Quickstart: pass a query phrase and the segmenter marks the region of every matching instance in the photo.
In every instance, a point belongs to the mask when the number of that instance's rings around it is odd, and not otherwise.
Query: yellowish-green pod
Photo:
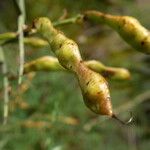
[[[35,37],[25,37],[24,39],[24,43],[30,46],[37,47],[38,48],[50,45],[48,43],[48,42],[42,39]],[[0,35],[0,45],[4,44],[10,41],[15,42],[13,41],[17,41],[18,34],[14,32],[9,32],[1,34]]]
[[[127,69],[123,68],[110,67],[106,66],[100,62],[95,60],[90,60],[88,61],[84,61],[84,64],[89,68],[96,72],[101,74],[105,77],[117,80],[128,80],[130,77],[130,73]],[[24,72],[25,74],[30,72],[37,71],[68,71],[68,70],[61,66],[57,58],[56,58],[52,56],[46,56],[42,57],[27,63],[24,66]]]
[[[107,82],[101,75],[93,71],[86,66],[82,60],[81,56],[80,55],[79,49],[76,43],[70,39],[68,38],[62,33],[54,28],[51,22],[48,18],[42,18],[36,19],[33,24],[34,28],[36,28],[37,32],[39,32],[49,43],[53,52],[54,52],[58,59],[60,64],[65,68],[75,73],[80,85],[84,101],[87,107],[93,111],[94,112],[101,115],[105,115],[118,119],[114,114],[112,110],[112,106],[111,103],[109,90]]]
[[[103,75],[104,77],[113,79],[118,80],[126,80],[130,79],[131,76],[129,71],[128,70],[124,68],[112,67],[107,66],[100,62],[95,60],[88,60],[90,61],[86,61],[84,62],[86,66],[87,66],[94,71]]]
[[[84,19],[88,21],[98,23],[102,23],[106,24],[111,27],[118,32],[121,37],[129,44],[135,49],[143,53],[150,54],[150,34],[148,30],[142,26],[138,20],[132,17],[128,16],[115,16],[108,14],[103,13],[96,11],[86,11],[84,15]]]
[[[24,74],[25,74],[36,71],[65,71],[66,69],[59,64],[61,63],[59,63],[57,58],[50,56],[45,56],[43,57],[42,57],[27,63],[25,63],[24,68]]]
[[[48,46],[49,45],[48,42],[42,39],[35,37],[25,37],[24,39],[24,43],[27,45],[32,46],[38,48],[45,47],[43,46]]]
[[[7,33],[0,34],[0,44],[4,44],[6,42],[10,40],[13,40],[15,37],[16,39],[17,33],[13,32],[9,32]]]

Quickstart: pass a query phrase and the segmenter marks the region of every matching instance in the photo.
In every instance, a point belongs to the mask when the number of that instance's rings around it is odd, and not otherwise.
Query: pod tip
[[[130,112],[130,117],[127,121],[123,121],[120,119],[119,119],[114,113],[111,117],[117,120],[123,124],[126,125],[130,124],[132,122],[133,118],[132,112]]]

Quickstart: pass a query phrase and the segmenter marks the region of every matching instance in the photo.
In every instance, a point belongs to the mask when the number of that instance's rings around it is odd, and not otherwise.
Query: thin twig
[[[61,25],[72,24],[76,23],[80,20],[82,19],[83,15],[78,14],[78,15],[75,16],[67,19],[61,20],[59,20],[55,22],[53,22],[53,26],[56,27]]]
[[[4,94],[4,101],[3,116],[3,124],[5,125],[7,123],[8,119],[8,115],[9,109],[8,105],[9,101],[9,87],[8,89],[9,84],[7,74],[7,67],[4,54],[3,51],[3,50],[0,46],[0,58],[1,56],[0,60],[2,64],[2,73],[4,74],[3,79]]]
[[[24,0],[18,0],[18,5],[21,11],[21,13],[18,18],[18,27],[19,39],[18,37],[19,41],[19,47],[20,55],[20,59],[19,63],[20,61],[19,70],[19,76],[18,83],[21,84],[23,72],[24,58],[24,34],[23,27],[25,23],[25,5]]]

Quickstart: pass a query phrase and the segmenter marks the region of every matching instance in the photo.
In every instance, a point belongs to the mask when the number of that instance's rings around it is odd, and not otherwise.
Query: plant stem
[[[81,18],[82,20],[83,15],[78,14],[78,15],[75,16],[67,19],[61,20],[59,20],[55,22],[53,22],[53,26],[56,27],[62,25],[70,24],[77,23]]]
[[[19,56],[20,54],[19,58],[20,57],[19,72],[19,76],[18,83],[21,84],[23,72],[24,58],[24,40],[23,27],[25,23],[25,5],[24,0],[19,0],[18,3],[18,5],[21,11],[21,13],[18,18],[18,28],[19,38],[18,36],[19,42],[19,49],[20,53]]]
[[[0,61],[2,64],[2,72],[4,75],[3,80],[4,94],[4,100],[3,115],[3,124],[5,125],[7,123],[8,119],[8,115],[9,109],[8,105],[9,101],[9,93],[8,88],[9,84],[7,74],[7,66],[5,61],[5,57],[3,51],[3,50],[0,46]]]

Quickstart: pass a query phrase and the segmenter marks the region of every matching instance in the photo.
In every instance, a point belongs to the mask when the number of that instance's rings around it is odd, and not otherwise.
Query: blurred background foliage
[[[9,119],[7,125],[0,124],[0,149],[5,150],[78,150],[148,150],[150,146],[150,69],[150,57],[138,52],[134,50],[121,39],[115,31],[103,25],[80,25],[72,24],[59,27],[66,35],[76,41],[79,45],[82,55],[85,60],[94,59],[99,60],[107,65],[119,67],[124,67],[130,70],[132,76],[130,80],[126,81],[113,81],[108,79],[109,82],[113,105],[116,111],[121,107],[119,116],[123,118],[128,117],[128,111],[132,110],[134,117],[134,122],[129,126],[123,126],[111,119],[106,120],[106,117],[97,116],[85,107],[77,81],[72,74],[61,72],[39,72],[35,74],[31,74],[24,76],[22,84],[18,87],[17,80],[10,80],[10,88]],[[42,16],[47,16],[53,21],[57,21],[63,13],[64,8],[67,10],[67,18],[90,9],[98,10],[112,14],[125,15],[130,15],[136,17],[146,28],[150,29],[149,17],[150,11],[150,0],[79,0],[25,0],[26,10],[26,24],[31,23],[33,19]],[[11,0],[0,0],[0,33],[17,30],[17,14]],[[18,43],[9,43],[3,47],[9,72],[16,75],[19,61]],[[25,60],[26,62],[45,55],[53,55],[50,51],[48,47],[38,49],[27,46],[25,48]],[[3,90],[2,75],[0,75],[0,120],[3,121]],[[135,102],[140,99],[140,103]]]

